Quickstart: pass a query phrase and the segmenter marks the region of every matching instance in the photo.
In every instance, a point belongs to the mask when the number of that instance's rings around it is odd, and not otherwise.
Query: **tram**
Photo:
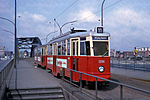
[[[66,78],[70,78],[71,75],[71,80],[75,82],[79,82],[80,80],[80,74],[76,72],[70,72],[67,68],[78,71],[86,73],[100,77],[107,79],[110,79],[110,34],[108,33],[99,33],[96,31],[76,30],[72,30],[58,37],[52,39],[48,44],[35,48],[35,63],[39,66],[45,67],[47,69],[51,70],[51,71],[54,76],[63,76],[63,74]],[[89,76],[83,75],[82,77],[82,81],[87,82],[85,81],[91,82],[95,82],[95,78]],[[98,79],[98,82],[105,82],[105,81]]]

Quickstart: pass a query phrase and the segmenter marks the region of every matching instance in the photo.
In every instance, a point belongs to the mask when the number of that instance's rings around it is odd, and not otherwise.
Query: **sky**
[[[51,33],[48,37],[49,41],[52,37],[59,36],[59,29],[57,25],[54,21],[55,18],[61,27],[64,23],[73,21],[78,20],[75,23],[66,25],[62,28],[63,32],[68,32],[71,28],[80,29],[85,29],[89,30],[93,29],[98,26],[100,26],[101,14],[101,8],[102,0],[17,0],[17,37],[39,37],[44,45],[46,42],[45,38],[47,34]],[[134,47],[150,47],[150,29],[149,31],[150,25],[150,0],[105,0],[104,7],[104,31],[110,33],[111,37],[111,49],[122,50],[120,51],[134,50]],[[10,33],[14,33],[14,26],[10,22],[0,19],[0,46],[5,46],[6,50],[13,50],[14,45],[14,35]],[[15,0],[0,0],[0,16],[8,19],[14,22],[14,8]],[[58,31],[55,33],[51,32]],[[9,31],[10,32],[6,32],[6,30]]]

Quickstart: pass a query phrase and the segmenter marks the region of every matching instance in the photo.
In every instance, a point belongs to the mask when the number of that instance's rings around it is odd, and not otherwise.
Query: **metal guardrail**
[[[131,88],[132,89],[142,92],[149,94],[150,94],[150,91],[142,89],[132,86],[118,82],[110,80],[96,76],[82,72],[74,70],[67,68],[64,69],[68,69],[70,72],[70,83],[72,84],[71,76],[71,72],[76,72],[80,74],[80,80],[82,80],[82,75],[85,75],[93,77],[96,79],[95,84],[95,95],[96,93],[95,97],[97,100],[98,96],[98,81],[97,80],[99,79],[110,82],[111,83],[112,83],[116,84],[120,86],[120,100],[123,100],[123,87]],[[82,81],[80,81],[80,91],[82,91]],[[63,77],[64,79],[64,75],[63,73]]]
[[[13,63],[13,59],[12,59],[5,64],[6,66],[2,68],[4,69],[0,70],[0,100],[2,100],[3,97],[7,86],[7,78],[9,74],[10,70],[12,67]]]
[[[134,60],[130,60],[116,59],[111,59],[111,67],[124,68],[125,69],[136,70],[150,72],[150,62],[141,60],[142,61]]]

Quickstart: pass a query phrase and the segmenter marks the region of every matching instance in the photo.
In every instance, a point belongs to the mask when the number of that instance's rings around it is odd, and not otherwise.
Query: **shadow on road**
[[[114,89],[118,87],[119,85],[112,83],[109,82],[107,85],[103,86],[99,84],[98,85],[98,90],[107,91],[113,90]],[[90,85],[83,87],[90,90],[95,90],[95,84]],[[120,81],[112,78],[110,79],[113,81],[118,82]]]

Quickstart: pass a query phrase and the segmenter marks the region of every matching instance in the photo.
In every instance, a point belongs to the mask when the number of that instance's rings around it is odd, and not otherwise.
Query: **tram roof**
[[[58,42],[63,40],[71,38],[80,37],[93,36],[108,36],[109,38],[110,34],[106,32],[102,33],[98,33],[93,31],[88,31],[78,32],[74,32],[70,31],[66,33],[57,37],[53,38],[51,38],[53,39],[49,41],[48,44],[55,43],[53,42]]]

